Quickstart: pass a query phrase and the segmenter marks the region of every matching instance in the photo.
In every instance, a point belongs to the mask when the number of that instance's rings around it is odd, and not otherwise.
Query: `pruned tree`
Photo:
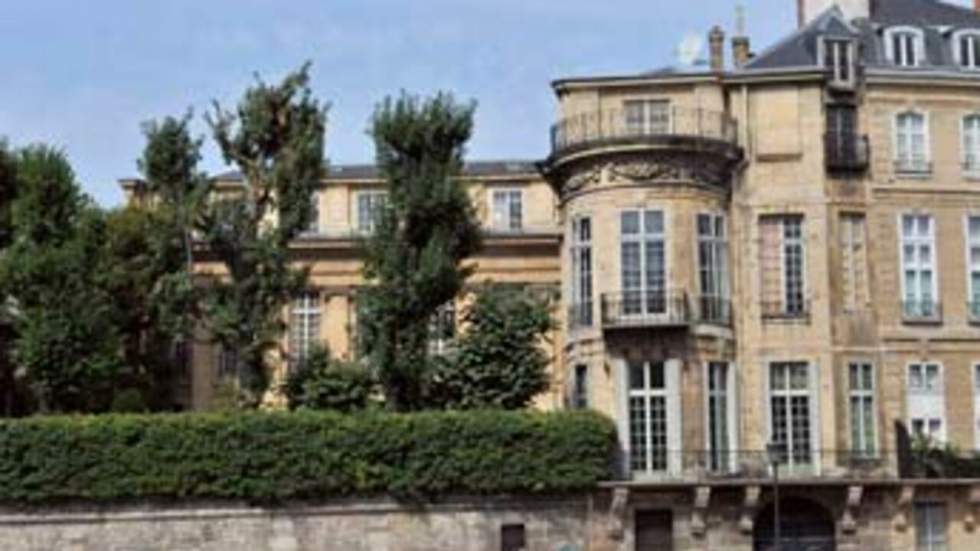
[[[260,80],[248,90],[234,111],[225,110],[216,102],[207,119],[225,161],[241,170],[243,184],[240,190],[216,198],[207,210],[200,225],[209,252],[226,270],[226,275],[216,279],[207,291],[204,306],[207,323],[216,343],[237,354],[241,366],[239,378],[243,401],[249,405],[258,405],[268,385],[267,354],[276,344],[283,330],[282,311],[290,298],[306,286],[307,271],[292,266],[288,258],[289,243],[310,223],[312,194],[323,173],[327,107],[315,100],[309,86],[309,63],[277,84],[268,84]]]
[[[481,248],[481,235],[477,218],[463,184],[459,181],[465,146],[472,133],[474,104],[458,104],[450,94],[441,93],[426,100],[403,93],[396,99],[388,97],[375,110],[370,131],[375,143],[377,163],[387,186],[388,198],[373,235],[367,240],[364,273],[368,283],[359,296],[359,305],[362,352],[371,362],[383,387],[388,408],[395,410],[413,410],[425,407],[425,395],[430,366],[427,350],[429,320],[441,306],[458,295],[471,271],[461,263]]]

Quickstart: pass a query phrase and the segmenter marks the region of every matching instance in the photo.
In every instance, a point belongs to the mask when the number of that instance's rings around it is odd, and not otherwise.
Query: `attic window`
[[[968,69],[980,69],[980,31],[976,30],[964,30],[954,33],[953,38],[953,51],[957,64],[961,67]]]
[[[887,57],[894,65],[902,67],[914,67],[920,65],[924,57],[923,48],[923,34],[921,30],[911,27],[897,27],[886,30],[885,35],[885,46]]]
[[[854,71],[854,64],[853,45],[851,41],[835,39],[825,39],[823,43],[823,52],[824,66],[829,70],[830,74],[831,82],[841,85],[849,85],[853,84]]]

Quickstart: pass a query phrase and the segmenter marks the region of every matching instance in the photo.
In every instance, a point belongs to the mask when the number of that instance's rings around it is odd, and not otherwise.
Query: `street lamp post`
[[[781,454],[783,445],[771,442],[767,446],[767,452],[773,471],[773,491],[774,499],[773,503],[774,509],[774,541],[773,549],[776,551],[781,551],[781,530],[779,484],[779,466],[781,459]]]

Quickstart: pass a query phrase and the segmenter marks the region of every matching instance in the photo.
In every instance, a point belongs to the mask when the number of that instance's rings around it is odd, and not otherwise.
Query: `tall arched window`
[[[895,119],[894,154],[895,167],[897,172],[910,173],[923,173],[929,171],[929,143],[927,118],[925,114],[914,111],[905,111],[897,114]]]
[[[962,158],[964,171],[970,173],[980,173],[980,113],[974,113],[964,117],[962,121]]]
[[[913,27],[895,27],[886,30],[884,35],[885,49],[888,59],[895,65],[905,67],[914,67],[922,64],[924,60],[923,33],[921,29]]]

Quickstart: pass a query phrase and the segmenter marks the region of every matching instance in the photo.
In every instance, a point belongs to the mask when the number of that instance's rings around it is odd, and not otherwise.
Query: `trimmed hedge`
[[[0,503],[33,503],[82,499],[107,501],[152,498],[206,498],[263,501],[385,495],[403,499],[432,499],[452,494],[464,495],[565,493],[585,489],[610,476],[610,459],[615,439],[613,423],[598,414],[579,412],[547,413],[480,411],[401,414],[376,413],[352,415],[323,412],[169,415],[110,415],[79,417],[47,417],[0,421]]]

